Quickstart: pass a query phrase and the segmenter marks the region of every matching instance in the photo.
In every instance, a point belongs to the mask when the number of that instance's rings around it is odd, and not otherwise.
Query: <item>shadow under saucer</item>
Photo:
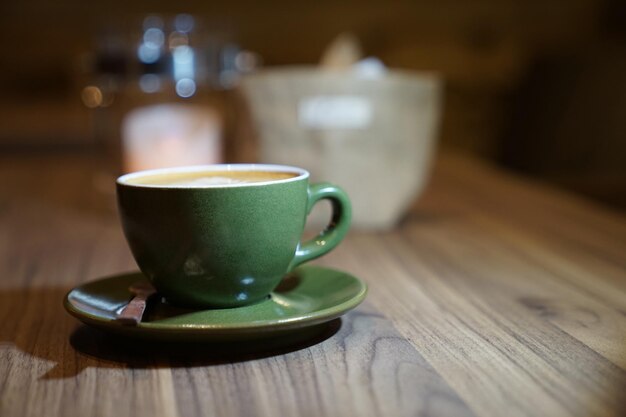
[[[207,366],[248,361],[284,354],[307,348],[322,342],[336,334],[341,328],[342,322],[340,318],[329,322],[294,331],[282,336],[243,342],[239,341],[211,342],[175,342],[134,339],[108,333],[86,326],[81,326],[74,331],[70,337],[70,345],[81,354],[96,359],[106,367],[108,362],[112,367],[124,366],[135,369],[169,367]]]

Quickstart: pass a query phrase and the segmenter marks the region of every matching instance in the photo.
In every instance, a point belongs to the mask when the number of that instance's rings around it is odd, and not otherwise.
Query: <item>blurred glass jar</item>
[[[82,103],[93,110],[92,119],[93,133],[98,150],[104,155],[111,173],[115,175],[131,171],[172,166],[218,163],[229,159],[225,152],[232,118],[228,113],[230,95],[241,74],[252,71],[259,65],[259,57],[255,54],[243,50],[222,33],[208,31],[190,14],[180,14],[169,18],[155,15],[146,16],[135,30],[109,30],[97,38],[95,51],[87,61],[88,82],[81,92]]]

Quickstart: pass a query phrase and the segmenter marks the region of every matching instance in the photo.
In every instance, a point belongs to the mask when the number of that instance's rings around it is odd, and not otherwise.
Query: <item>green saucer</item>
[[[344,272],[315,266],[305,266],[296,269],[284,279],[276,290],[265,300],[249,306],[226,309],[194,310],[173,306],[156,296],[150,299],[142,321],[136,326],[127,326],[115,321],[117,313],[128,303],[132,296],[128,289],[131,284],[146,278],[139,272],[106,278],[82,285],[71,290],[65,297],[64,306],[68,312],[83,322],[108,332],[134,337],[171,341],[200,341],[223,342],[281,336],[318,325],[336,318],[358,305],[365,297],[368,288],[361,280]]]

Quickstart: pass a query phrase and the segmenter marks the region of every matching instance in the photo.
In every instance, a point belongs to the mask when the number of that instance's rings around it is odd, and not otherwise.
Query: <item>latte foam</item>
[[[192,187],[215,186],[264,182],[288,179],[293,178],[299,175],[298,173],[261,171],[201,171],[197,172],[155,174],[138,177],[127,180],[128,184],[160,186]]]

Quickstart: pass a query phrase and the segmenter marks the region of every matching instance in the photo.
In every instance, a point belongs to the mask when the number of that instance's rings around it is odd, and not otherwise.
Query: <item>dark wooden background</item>
[[[508,0],[336,1],[190,1],[184,3],[163,1],[130,1],[27,0],[0,2],[0,150],[65,143],[78,144],[88,141],[93,127],[89,112],[79,100],[81,56],[93,49],[95,35],[108,28],[134,29],[146,13],[192,13],[211,27],[227,31],[241,46],[259,52],[267,65],[314,64],[327,44],[340,32],[352,31],[361,39],[365,53],[379,57],[391,67],[439,71],[446,79],[445,110],[440,133],[441,141],[582,192],[618,206],[626,207],[626,121],[626,86],[625,5],[620,0],[559,0],[537,1]]]

